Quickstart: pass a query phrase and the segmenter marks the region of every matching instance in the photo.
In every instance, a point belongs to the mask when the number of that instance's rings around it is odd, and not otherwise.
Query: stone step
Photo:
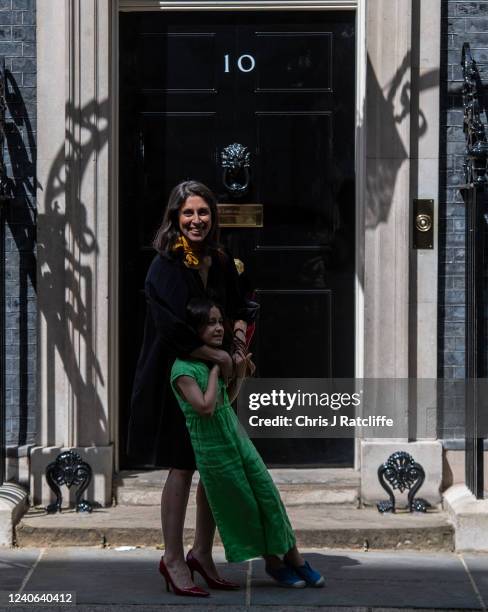
[[[402,512],[382,515],[374,507],[361,509],[323,504],[288,506],[289,516],[296,533],[298,545],[302,547],[316,547],[370,550],[391,549],[450,551],[454,550],[454,532],[445,512],[435,511],[426,514]],[[47,515],[43,509],[32,508],[17,526],[15,536],[18,547],[92,546],[161,546],[160,514],[158,506],[116,506],[95,510],[92,514],[77,513],[72,510],[66,510],[59,514]],[[193,541],[196,509],[194,504],[189,504],[184,537],[185,544],[190,546]]]
[[[270,473],[279,490],[285,505],[321,504],[346,505],[357,507],[359,498],[359,486],[360,482],[359,473],[351,469],[271,469]],[[168,473],[168,470],[155,470],[148,472],[123,471],[116,475],[114,482],[114,493],[118,505],[159,506],[161,498],[161,492]],[[198,481],[198,474],[194,475],[189,501],[193,501]]]

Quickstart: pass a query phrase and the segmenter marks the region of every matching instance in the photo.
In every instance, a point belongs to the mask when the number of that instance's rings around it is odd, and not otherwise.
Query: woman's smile
[[[211,228],[212,220],[211,212],[210,208],[203,198],[199,196],[192,195],[188,197],[182,206],[179,212],[179,227],[182,234],[185,238],[191,242],[198,243],[203,242],[207,236]]]

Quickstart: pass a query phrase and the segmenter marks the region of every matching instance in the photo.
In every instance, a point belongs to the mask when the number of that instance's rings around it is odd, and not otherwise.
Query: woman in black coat
[[[178,589],[186,589],[185,594],[197,594],[185,560],[183,546],[183,527],[193,472],[197,468],[184,418],[170,389],[169,374],[174,358],[189,356],[219,364],[224,377],[230,378],[234,362],[246,358],[241,350],[231,356],[226,351],[205,346],[185,321],[186,304],[194,297],[210,297],[221,305],[232,324],[235,344],[241,346],[245,340],[247,324],[252,318],[252,310],[248,308],[239,288],[238,276],[233,259],[218,244],[218,217],[215,197],[207,187],[195,181],[186,181],[176,186],[171,193],[163,221],[152,244],[158,252],[151,264],[145,282],[147,309],[143,343],[136,371],[131,402],[128,443],[128,455],[139,465],[157,465],[171,468],[162,495],[161,513],[165,551],[163,562]],[[197,490],[197,517],[193,555],[211,578],[219,579],[211,555],[215,526],[203,487],[199,482]]]

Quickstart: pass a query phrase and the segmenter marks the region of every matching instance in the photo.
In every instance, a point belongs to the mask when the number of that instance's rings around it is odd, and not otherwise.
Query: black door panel
[[[260,59],[259,68],[256,72],[256,92],[306,92],[331,91],[331,80],[332,36],[330,32],[259,32],[255,32],[257,54]]]
[[[331,343],[332,311],[331,304],[332,294],[330,290],[297,290],[275,289],[273,290],[257,290],[256,295],[261,307],[259,325],[257,329],[255,342],[256,352],[256,360],[259,376],[265,378],[286,377],[293,378],[330,377],[332,372]],[[294,359],[293,353],[301,355],[299,360]],[[293,324],[290,326],[290,313],[293,313]]]

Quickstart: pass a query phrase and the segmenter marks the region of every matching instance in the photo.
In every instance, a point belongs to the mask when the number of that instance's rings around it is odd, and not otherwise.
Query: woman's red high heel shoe
[[[193,554],[191,549],[186,556],[186,561],[191,573],[192,581],[195,571],[201,574],[201,575],[205,580],[209,588],[221,590],[236,590],[240,588],[239,584],[228,581],[222,578],[215,579],[210,577],[203,568],[200,563]]]
[[[177,587],[174,582],[164,562],[163,557],[161,557],[159,568],[160,573],[164,576],[166,584],[166,588],[169,593],[169,586],[171,585],[173,591],[176,595],[196,597],[208,597],[209,593],[203,589],[197,586],[182,588]]]

